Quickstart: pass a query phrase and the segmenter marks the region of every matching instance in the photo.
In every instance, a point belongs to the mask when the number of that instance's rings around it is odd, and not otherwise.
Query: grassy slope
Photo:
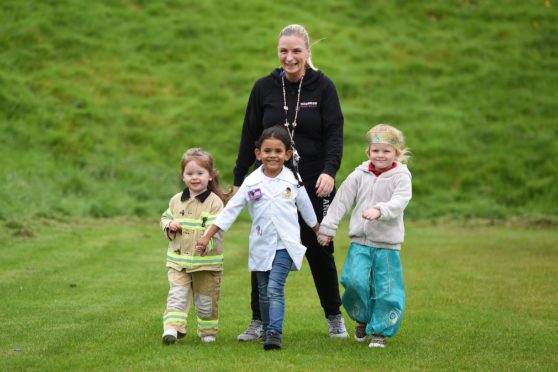
[[[314,47],[314,62],[336,82],[346,118],[346,147],[339,182],[362,160],[363,134],[376,122],[389,122],[403,129],[415,156],[410,165],[414,175],[415,198],[408,214],[413,217],[455,216],[496,218],[510,216],[556,216],[558,212],[557,125],[558,18],[555,3],[540,1],[476,1],[466,0],[415,2],[395,1],[309,1],[302,4],[255,1],[53,1],[3,0],[0,5],[0,184],[0,218],[62,215],[103,217],[123,215],[158,216],[169,198],[180,186],[177,176],[178,160],[185,147],[202,146],[214,153],[225,183],[230,182],[247,95],[254,80],[270,71],[277,64],[274,50],[278,30],[289,22],[305,23],[314,39],[326,38]]]
[[[327,337],[326,326],[306,261],[301,272],[290,274],[287,282],[284,350],[279,353],[264,353],[258,343],[237,343],[236,338],[249,321],[249,276],[247,270],[247,223],[237,223],[227,235],[226,261],[220,306],[220,332],[216,345],[203,345],[195,336],[195,313],[190,313],[190,333],[184,341],[173,347],[164,347],[160,341],[162,329],[161,318],[168,288],[164,266],[165,243],[156,221],[82,220],[80,224],[49,223],[38,225],[32,238],[22,236],[28,228],[21,225],[0,226],[0,245],[11,249],[0,249],[0,297],[3,301],[0,313],[0,370],[7,370],[255,370],[371,370],[513,370],[554,371],[558,365],[556,349],[558,345],[555,282],[558,275],[556,242],[558,232],[551,230],[447,225],[443,228],[415,223],[408,224],[408,239],[402,252],[408,305],[401,330],[385,350],[370,350],[366,344],[357,344],[352,340],[332,340]],[[346,254],[347,226],[343,223],[337,242],[336,257],[340,269]],[[345,315],[352,338],[353,323]]]

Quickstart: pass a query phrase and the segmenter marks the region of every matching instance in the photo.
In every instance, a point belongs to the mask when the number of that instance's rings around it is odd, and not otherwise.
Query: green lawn
[[[306,2],[157,0],[59,0],[55,1],[1,0],[0,15],[0,370],[168,370],[175,369],[254,370],[275,369],[338,370],[393,369],[558,370],[558,307],[555,284],[558,279],[558,166],[557,127],[558,107],[558,3],[550,1],[441,0],[417,1],[310,0]],[[213,153],[224,184],[230,184],[245,107],[253,82],[277,65],[276,40],[280,28],[294,22],[305,24],[313,41],[324,39],[313,46],[313,62],[336,83],[345,118],[343,162],[336,179],[338,185],[363,160],[364,134],[374,123],[390,123],[402,129],[412,150],[413,197],[403,258],[408,301],[402,329],[385,350],[372,350],[351,340],[330,340],[307,265],[288,279],[284,351],[264,354],[259,344],[238,344],[235,336],[245,328],[250,318],[247,261],[247,222],[240,222],[228,233],[218,343],[204,345],[191,334],[177,346],[165,347],[160,342],[167,287],[164,263],[165,245],[156,220],[172,194],[183,186],[178,176],[180,156],[186,148],[202,146]],[[336,255],[340,271],[348,243],[343,225]],[[472,223],[478,218],[494,222],[493,226]]]
[[[111,220],[34,221],[29,225],[5,222],[0,228],[0,370],[170,370],[174,369],[215,370],[367,370],[453,369],[498,370],[557,370],[558,322],[555,282],[558,278],[558,233],[554,230],[517,227],[469,225],[433,225],[417,222],[407,224],[407,239],[402,253],[408,302],[402,328],[385,350],[373,350],[352,340],[334,340],[327,337],[327,329],[306,263],[301,273],[291,273],[287,283],[284,347],[281,352],[264,352],[258,343],[238,343],[235,338],[249,322],[249,276],[247,270],[247,222],[238,222],[226,236],[226,269],[224,273],[219,335],[216,344],[202,344],[192,331],[179,345],[166,347],[161,344],[161,317],[165,305],[167,286],[164,264],[165,243],[155,220]],[[340,271],[347,249],[346,225],[342,225],[337,244],[336,257]],[[352,338],[353,323],[346,317]]]
[[[180,156],[189,147],[203,147],[212,153],[225,184],[231,183],[246,104],[254,81],[278,66],[276,49],[278,32],[289,23],[305,24],[315,45],[312,50],[314,64],[335,82],[345,118],[343,160],[337,176],[337,185],[364,159],[365,132],[377,123],[391,123],[402,130],[414,155],[409,165],[413,176],[413,205],[406,214],[414,219],[439,217],[505,219],[513,216],[556,219],[558,211],[558,146],[558,104],[558,2],[539,0],[437,0],[419,1],[307,0],[303,2],[282,2],[262,0],[95,0],[1,0],[0,9],[0,219],[73,216],[74,218],[155,217],[181,184],[178,177]]]

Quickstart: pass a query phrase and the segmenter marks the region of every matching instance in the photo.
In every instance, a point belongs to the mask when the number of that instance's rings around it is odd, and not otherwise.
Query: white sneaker
[[[345,327],[344,319],[341,313],[336,315],[331,315],[327,317],[328,323],[328,331],[329,337],[336,338],[347,338],[348,334]]]
[[[216,337],[212,335],[205,335],[207,336],[202,336],[201,339],[202,342],[207,343],[215,342],[216,341]]]
[[[168,345],[175,344],[177,341],[177,337],[178,335],[176,330],[172,329],[167,329],[169,330],[165,330],[163,334],[162,339],[163,344]]]
[[[385,348],[386,346],[386,339],[384,336],[380,335],[373,335],[371,341],[369,345],[370,348]]]
[[[263,338],[264,334],[263,325],[261,320],[252,320],[247,330],[245,331],[237,337],[238,342],[239,341],[253,341],[260,340]]]

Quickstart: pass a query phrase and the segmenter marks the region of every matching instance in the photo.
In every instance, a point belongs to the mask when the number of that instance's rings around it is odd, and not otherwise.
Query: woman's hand
[[[321,198],[328,196],[332,192],[334,185],[334,178],[327,174],[323,173],[319,176],[319,177],[316,183],[316,195]]]

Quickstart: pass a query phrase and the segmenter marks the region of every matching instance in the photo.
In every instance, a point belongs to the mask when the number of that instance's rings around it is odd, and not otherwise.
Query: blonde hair
[[[305,28],[301,25],[297,24],[292,24],[283,28],[279,34],[279,39],[284,36],[296,36],[300,38],[304,41],[305,45],[309,51],[311,51],[310,40],[309,35]],[[306,61],[307,66],[313,70],[317,71],[318,70],[313,64],[311,58],[311,54]]]
[[[220,186],[218,170],[214,166],[213,158],[210,153],[200,148],[189,148],[183,155],[181,159],[181,179],[183,176],[186,165],[193,160],[200,166],[204,168],[209,172],[211,179],[208,184],[208,188],[226,203],[232,195],[232,189],[228,191],[224,191]]]
[[[369,130],[366,135],[366,138],[369,144],[367,150],[368,151],[370,144],[375,143],[388,143],[386,142],[377,142],[372,139],[378,135],[387,134],[391,139],[392,137],[394,142],[388,141],[391,146],[396,150],[396,160],[402,163],[407,163],[411,156],[410,148],[405,147],[405,138],[402,132],[396,128],[390,125],[386,124],[378,124]]]

